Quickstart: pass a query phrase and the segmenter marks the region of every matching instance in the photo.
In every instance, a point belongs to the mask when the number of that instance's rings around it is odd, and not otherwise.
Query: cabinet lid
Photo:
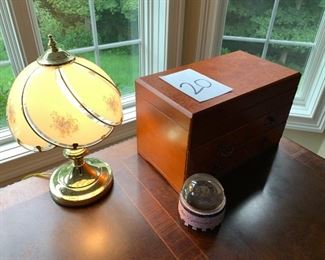
[[[204,110],[208,110],[223,103],[225,103],[242,95],[249,95],[268,87],[274,83],[293,77],[299,77],[300,73],[293,70],[252,55],[242,51],[237,51],[232,53],[220,56],[171,69],[158,73],[143,77],[137,80],[137,83],[142,85],[189,118],[192,118],[194,114],[198,113]],[[189,68],[207,76],[228,86],[234,89],[233,91],[225,94],[200,103],[169,85],[159,77]],[[279,93],[285,92],[286,89],[279,89]],[[278,88],[282,88],[280,85]]]

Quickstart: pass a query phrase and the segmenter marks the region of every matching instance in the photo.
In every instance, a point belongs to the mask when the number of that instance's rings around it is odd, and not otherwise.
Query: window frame
[[[167,62],[168,26],[168,21],[169,1],[165,0],[153,1],[139,0],[139,39],[115,43],[103,44],[90,47],[71,50],[72,53],[89,51],[89,48],[95,50],[124,46],[132,44],[139,44],[139,52],[141,67],[140,75],[144,75],[154,73],[166,69]],[[35,60],[43,51],[39,30],[32,0],[5,0],[0,2],[0,8],[7,7],[1,11],[1,18],[5,17],[7,26],[17,45],[6,45],[6,49],[17,49],[21,51],[20,59],[21,65],[15,72],[16,75],[28,64]],[[42,153],[31,152],[20,146],[16,143],[8,128],[1,128],[0,133],[0,185],[4,185],[13,181],[23,175],[37,171],[47,169],[63,161],[62,149],[56,148],[50,151]],[[123,114],[124,116],[122,125],[118,126],[108,138],[96,145],[89,148],[90,152],[98,150],[124,139],[134,136],[136,127],[135,120],[136,115],[135,106],[135,94],[133,93],[122,97]],[[12,63],[16,63],[12,60],[12,55],[8,55]],[[93,4],[93,0],[88,0],[90,5]]]
[[[16,76],[25,66],[26,60],[21,50],[19,43],[19,37],[12,28],[12,25],[14,21],[12,16],[9,11],[10,9],[10,5],[8,1],[0,1],[0,21],[1,25],[2,25],[0,29],[2,34],[4,43],[8,57],[8,61],[2,62],[12,66],[13,72]]]

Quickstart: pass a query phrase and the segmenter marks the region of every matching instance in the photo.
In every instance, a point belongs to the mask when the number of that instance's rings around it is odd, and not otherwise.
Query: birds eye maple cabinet
[[[192,174],[199,172],[207,172],[219,177],[237,167],[246,161],[278,143],[282,135],[292,103],[300,78],[300,73],[241,51],[231,53],[140,78],[136,80],[137,139],[138,153],[161,173],[176,191],[180,190],[185,179]],[[161,79],[160,76],[171,74],[188,68],[192,69],[232,88],[232,91],[204,102],[199,102],[184,94]]]

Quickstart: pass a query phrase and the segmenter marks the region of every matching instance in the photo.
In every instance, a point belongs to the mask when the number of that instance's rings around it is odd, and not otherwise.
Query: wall
[[[299,144],[307,149],[324,158],[325,158],[325,133],[318,133],[306,132],[302,131],[285,129],[284,133],[283,135],[289,139]]]
[[[201,8],[201,0],[187,0],[186,3],[185,7],[184,26],[183,41],[182,56],[182,64],[188,64],[194,62],[196,58],[197,43],[197,39],[199,32],[199,20]]]

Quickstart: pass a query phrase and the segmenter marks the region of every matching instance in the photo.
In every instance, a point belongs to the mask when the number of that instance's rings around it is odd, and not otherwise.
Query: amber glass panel
[[[59,146],[71,148],[76,144],[80,146],[87,146],[95,144],[111,132],[112,127],[102,125],[89,114],[87,115],[83,108],[78,106],[77,102],[72,102],[74,99],[71,94],[64,90],[66,87],[60,75],[57,67],[50,67],[41,67],[33,73],[26,85],[23,97],[23,108],[30,124],[43,138]],[[89,96],[96,93],[89,91]],[[73,76],[77,78],[79,74]]]
[[[67,89],[72,92],[74,96],[82,106],[86,108],[92,115],[107,124],[113,125],[117,125],[121,123],[122,115],[122,108],[120,100],[120,95],[111,78],[101,69],[97,65],[82,58],[77,58],[74,63],[68,64],[59,69],[64,81]]]
[[[36,134],[34,132],[28,124],[23,113],[21,99],[22,94],[25,84],[32,73],[39,68],[38,62],[34,62],[28,66],[19,74],[14,83],[11,89],[8,99],[7,113],[9,126],[11,131],[18,142],[19,143],[26,148],[32,150],[42,150],[42,151],[51,149],[53,146],[41,138]]]

